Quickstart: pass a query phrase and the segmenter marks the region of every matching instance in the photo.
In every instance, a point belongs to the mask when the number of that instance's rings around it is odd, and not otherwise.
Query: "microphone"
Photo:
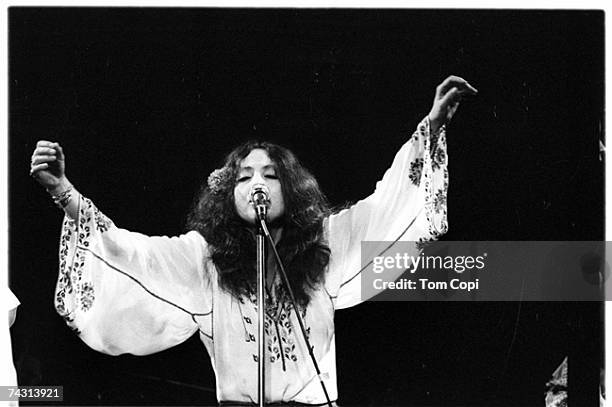
[[[265,219],[270,203],[269,193],[269,189],[266,185],[262,184],[256,184],[251,187],[249,194],[249,201],[253,206],[258,217],[258,219]]]

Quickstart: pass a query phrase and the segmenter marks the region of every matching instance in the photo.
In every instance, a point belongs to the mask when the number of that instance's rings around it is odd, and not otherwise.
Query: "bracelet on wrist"
[[[69,185],[66,190],[58,194],[54,195],[51,196],[51,197],[54,203],[58,208],[62,209],[66,207],[70,201],[72,196],[73,186]]]

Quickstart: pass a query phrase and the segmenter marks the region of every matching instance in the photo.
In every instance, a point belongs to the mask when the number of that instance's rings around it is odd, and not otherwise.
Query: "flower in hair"
[[[213,194],[219,193],[230,185],[231,179],[231,169],[228,167],[221,167],[223,168],[216,169],[208,176],[207,183],[209,188]]]

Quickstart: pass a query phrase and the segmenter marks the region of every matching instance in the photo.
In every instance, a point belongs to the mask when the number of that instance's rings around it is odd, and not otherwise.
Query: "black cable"
[[[275,243],[270,234],[264,219],[260,219],[261,227],[269,241],[285,285],[297,317],[300,328],[310,356],[314,366],[317,376],[318,377],[326,399],[328,407],[333,407],[331,402],[325,385],[321,377],[321,372],[313,352],[313,349],[310,345],[305,329],[303,320],[298,307],[281,259],[276,249]]]

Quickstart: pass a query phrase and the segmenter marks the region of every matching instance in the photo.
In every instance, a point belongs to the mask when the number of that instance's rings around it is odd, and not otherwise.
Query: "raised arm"
[[[67,178],[65,172],[65,157],[62,148],[59,143],[43,140],[39,140],[37,144],[31,159],[30,175],[49,193],[56,204],[63,209],[66,215],[72,219],[76,219],[78,210],[78,199],[73,199],[79,195]]]
[[[79,194],[65,176],[65,158],[60,144],[47,141],[39,141],[32,157],[31,175],[46,189],[66,215],[63,221],[59,252],[59,275],[56,288],[55,305],[57,311],[71,328],[91,347],[104,353],[115,354],[127,353],[148,354],[168,348],[184,341],[199,329],[202,334],[210,336],[207,320],[211,318],[211,291],[209,269],[206,265],[207,246],[201,235],[194,231],[178,237],[151,237],[118,228],[88,199]]]
[[[350,307],[368,299],[362,298],[361,285],[362,262],[361,255],[361,242],[366,241],[381,241],[381,251],[394,242],[401,241],[421,242],[435,240],[447,231],[447,199],[448,179],[445,126],[455,113],[463,96],[477,92],[467,81],[452,75],[438,86],[431,111],[420,123],[410,139],[402,146],[372,194],[349,208],[329,217],[327,224],[328,241],[332,252],[326,284],[327,289],[334,302],[336,309]],[[415,256],[420,248],[415,245]],[[402,273],[398,271],[397,278]]]

